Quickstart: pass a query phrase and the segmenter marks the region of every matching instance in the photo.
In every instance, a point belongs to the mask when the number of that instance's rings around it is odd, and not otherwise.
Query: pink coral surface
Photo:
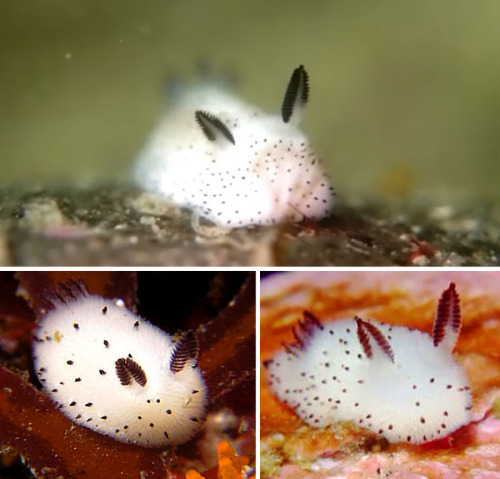
[[[452,280],[456,284],[461,300],[463,327],[455,352],[457,361],[463,365],[468,375],[473,395],[473,421],[444,439],[419,446],[392,444],[346,422],[324,430],[314,429],[301,422],[293,412],[274,397],[267,386],[266,371],[261,369],[261,441],[262,477],[300,478],[461,478],[465,477],[500,478],[500,330],[500,273],[491,271],[394,271],[286,273],[265,278],[261,285],[261,360],[269,359],[281,346],[282,341],[292,341],[291,326],[296,323],[305,308],[321,318],[348,318],[356,315],[388,323],[419,329],[430,333],[439,296]]]

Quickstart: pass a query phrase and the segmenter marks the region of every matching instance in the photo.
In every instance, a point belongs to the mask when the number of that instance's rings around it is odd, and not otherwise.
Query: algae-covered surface
[[[93,188],[65,188],[33,191],[7,190],[0,191],[0,259],[2,265],[37,266],[75,266],[96,265],[119,266],[278,266],[282,265],[317,266],[331,265],[344,266],[370,265],[379,266],[484,266],[500,264],[500,213],[494,204],[457,207],[449,205],[431,205],[419,198],[396,202],[340,198],[332,216],[320,222],[305,221],[301,223],[268,227],[259,227],[222,231],[204,223],[194,227],[190,212],[171,206],[161,198],[124,186],[102,185]]]

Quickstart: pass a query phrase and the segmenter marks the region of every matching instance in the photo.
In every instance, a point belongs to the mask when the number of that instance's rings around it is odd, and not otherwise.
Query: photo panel
[[[383,271],[323,271],[268,273],[261,275],[260,312],[261,389],[260,394],[261,478],[392,477],[472,477],[474,470],[484,477],[496,477],[500,468],[500,303],[500,271]]]
[[[0,441],[4,451],[0,475],[7,477],[40,477],[50,471],[52,477],[161,477],[199,479],[235,473],[239,477],[255,477],[256,399],[255,374],[256,281],[254,272],[224,271],[219,272],[197,271],[2,271],[0,275],[0,301],[2,312],[0,323]]]

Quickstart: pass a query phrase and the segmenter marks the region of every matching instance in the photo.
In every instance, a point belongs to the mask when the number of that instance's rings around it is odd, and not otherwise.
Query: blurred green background
[[[199,62],[207,62],[217,71],[235,74],[242,97],[270,111],[278,111],[291,70],[302,62],[311,76],[311,99],[304,128],[308,132],[341,193],[403,196],[419,192],[433,199],[499,197],[500,168],[500,0],[389,0],[295,1],[95,0],[0,0],[0,183],[88,182],[126,179],[134,157],[161,113],[165,103],[163,83],[167,74],[193,75]]]

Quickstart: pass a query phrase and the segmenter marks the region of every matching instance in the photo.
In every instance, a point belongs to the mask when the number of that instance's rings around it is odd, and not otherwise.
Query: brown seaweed
[[[60,413],[48,397],[31,383],[27,371],[19,371],[19,366],[8,357],[4,362],[6,367],[0,367],[0,448],[5,456],[6,452],[19,454],[22,460],[37,477],[55,476],[76,477],[168,477],[182,477],[182,471],[189,467],[189,457],[199,457],[198,443],[203,433],[194,440],[178,449],[179,456],[171,448],[167,454],[159,450],[124,444],[73,423]],[[241,395],[255,399],[255,276],[251,273],[226,309],[214,311],[213,315],[198,313],[207,311],[197,303],[186,320],[186,326],[174,322],[174,327],[197,327],[196,333],[200,343],[200,361],[211,395],[211,409],[228,406],[251,420],[250,434],[254,437],[254,402],[241,401]],[[104,296],[125,299],[128,306],[134,309],[137,303],[137,274],[129,272],[23,272],[16,275],[20,283],[19,289],[36,314],[20,314],[12,324],[22,324],[23,340],[18,343],[25,347],[17,352],[29,360],[29,342],[35,319],[47,306],[46,299],[58,284],[70,280],[84,279],[90,292]],[[214,275],[213,284],[243,279],[241,273]],[[244,453],[253,459],[255,455],[254,441],[250,441],[251,445]],[[1,306],[20,298],[2,298]],[[241,403],[250,406],[241,410]],[[198,324],[193,324],[193,314]],[[162,320],[161,326],[168,330]]]

